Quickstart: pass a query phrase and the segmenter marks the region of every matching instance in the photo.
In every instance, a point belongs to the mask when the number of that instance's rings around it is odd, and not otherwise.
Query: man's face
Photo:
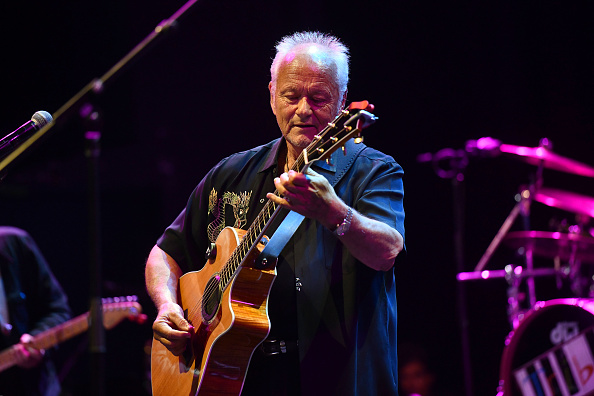
[[[275,88],[269,83],[272,110],[283,135],[288,142],[296,148],[303,149],[311,142],[314,136],[324,128],[335,118],[344,103],[344,98],[339,98],[338,86],[335,80],[335,67],[330,68],[314,61],[309,54],[299,54],[295,56],[288,56],[279,68]]]

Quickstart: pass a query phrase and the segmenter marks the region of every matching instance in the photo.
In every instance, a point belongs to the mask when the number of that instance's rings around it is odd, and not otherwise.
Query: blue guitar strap
[[[293,211],[289,212],[268,242],[265,247],[256,260],[254,267],[260,269],[269,269],[274,268],[277,259],[282,250],[290,239],[303,220],[305,216]],[[346,173],[352,165],[359,154],[366,146],[362,143],[354,143],[354,139],[350,139],[345,145],[345,155],[338,151],[333,154],[332,158],[335,162],[336,168],[336,172],[331,176],[327,178],[330,184],[334,187]],[[287,212],[286,208],[281,210]]]

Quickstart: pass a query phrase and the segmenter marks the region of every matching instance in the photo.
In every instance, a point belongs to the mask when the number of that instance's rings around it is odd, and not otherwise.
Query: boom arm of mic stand
[[[101,77],[94,79],[84,87],[62,106],[57,111],[53,113],[53,122],[47,124],[19,146],[9,155],[0,161],[0,176],[4,176],[10,164],[24,152],[46,135],[57,122],[60,117],[66,118],[76,106],[84,98],[90,93],[98,93],[102,92],[106,83],[110,81],[128,65],[141,54],[144,49],[163,33],[168,31],[198,0],[189,0],[169,18],[157,25],[153,31]]]
[[[98,206],[98,180],[95,174],[97,170],[97,158],[92,158],[95,153],[98,157],[98,136],[94,140],[92,134],[87,134],[90,145],[88,152],[90,159],[90,178],[89,176],[91,195],[90,210],[91,236],[91,267],[90,272],[93,276],[91,291],[91,310],[92,318],[89,331],[91,336],[90,352],[92,353],[92,361],[93,373],[91,387],[91,395],[103,396],[104,392],[103,353],[105,352],[102,315],[100,300],[101,263],[99,243]],[[8,167],[19,156],[42,138],[49,136],[49,132],[59,119],[65,120],[75,110],[79,108],[81,102],[91,93],[101,93],[106,83],[111,80],[119,73],[160,35],[174,25],[179,18],[199,0],[190,0],[168,19],[163,21],[141,42],[101,77],[90,82],[67,102],[54,113],[52,122],[47,124],[19,146],[0,162],[0,176],[5,176]]]

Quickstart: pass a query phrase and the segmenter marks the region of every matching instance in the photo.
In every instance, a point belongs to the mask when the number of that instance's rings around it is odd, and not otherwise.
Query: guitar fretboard
[[[279,211],[279,206],[269,199],[263,208],[260,212],[255,220],[249,228],[241,242],[233,252],[231,256],[221,272],[221,289],[225,289],[232,279],[235,273],[243,261],[257,245],[262,238],[273,218],[275,218]],[[304,165],[305,159],[302,152],[291,169],[297,171],[301,170]],[[276,189],[274,194],[279,195]]]

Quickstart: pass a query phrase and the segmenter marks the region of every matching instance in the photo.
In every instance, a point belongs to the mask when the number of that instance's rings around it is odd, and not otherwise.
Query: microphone
[[[27,122],[17,129],[0,140],[0,156],[6,156],[5,150],[16,148],[20,142],[29,138],[32,134],[53,121],[51,114],[45,111],[38,111],[32,116],[31,120]]]

